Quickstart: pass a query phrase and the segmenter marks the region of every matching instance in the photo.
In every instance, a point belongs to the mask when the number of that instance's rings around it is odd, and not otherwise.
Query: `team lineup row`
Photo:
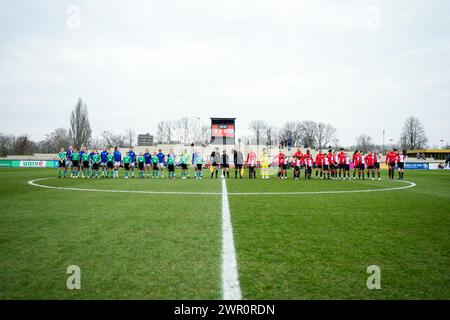
[[[99,153],[95,148],[89,152],[83,147],[78,150],[70,146],[66,151],[63,147],[57,155],[58,165],[58,178],[66,177],[69,169],[71,178],[119,178],[119,167],[124,166],[124,178],[134,177],[136,166],[139,177],[163,178],[166,167],[168,178],[174,179],[176,168],[181,167],[181,179],[189,178],[188,170],[191,165],[195,168],[195,179],[202,179],[204,166],[208,167],[212,178],[218,178],[219,167],[222,171],[220,176],[230,178],[230,166],[233,162],[234,178],[242,178],[244,174],[244,167],[248,169],[249,178],[256,178],[256,168],[261,167],[261,178],[269,179],[269,167],[277,167],[279,179],[287,179],[288,171],[292,169],[294,179],[299,180],[303,169],[305,179],[311,179],[315,169],[315,177],[323,179],[349,179],[365,179],[365,177],[375,179],[375,174],[380,181],[380,166],[382,154],[377,151],[367,153],[356,150],[351,158],[342,148],[337,153],[331,149],[326,153],[319,150],[315,159],[308,148],[304,154],[300,148],[291,157],[280,151],[275,158],[270,159],[267,151],[263,150],[261,157],[257,160],[257,154],[253,151],[248,152],[245,158],[240,150],[232,150],[233,160],[232,163],[225,149],[220,153],[218,148],[212,152],[208,160],[203,159],[202,154],[196,151],[189,153],[186,149],[177,157],[172,148],[166,156],[161,149],[157,152],[151,153],[146,149],[144,153],[136,154],[132,146],[123,156],[117,146],[112,153],[105,148]],[[390,179],[394,179],[395,167],[398,172],[398,178],[402,180],[404,173],[404,163],[406,159],[406,151],[399,152],[395,149],[387,153],[385,161],[388,166]]]

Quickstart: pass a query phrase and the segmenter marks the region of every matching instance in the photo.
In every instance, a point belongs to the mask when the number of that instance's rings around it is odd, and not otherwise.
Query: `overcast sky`
[[[223,116],[237,117],[237,135],[249,134],[248,123],[253,119],[263,119],[280,128],[286,120],[314,120],[332,123],[337,129],[340,142],[344,145],[354,144],[356,135],[363,133],[371,135],[376,143],[382,143],[382,130],[386,128],[386,143],[392,138],[397,142],[404,119],[411,115],[420,118],[424,123],[431,145],[440,145],[440,139],[450,143],[450,1],[446,0],[336,0],[284,1],[266,0],[166,0],[126,1],[0,0],[0,132],[17,134],[28,133],[32,139],[39,140],[56,127],[69,127],[69,113],[80,96],[87,104],[95,136],[107,129],[122,132],[131,126],[138,133],[155,133],[158,120],[200,116],[206,122],[210,117]]]

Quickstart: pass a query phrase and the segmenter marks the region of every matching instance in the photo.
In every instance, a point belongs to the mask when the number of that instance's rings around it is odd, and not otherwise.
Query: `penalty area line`
[[[227,187],[225,179],[223,179],[222,182],[222,260],[221,264],[222,272],[222,291],[224,300],[238,300],[242,299],[238,275],[238,269],[233,235],[233,231],[229,206]]]

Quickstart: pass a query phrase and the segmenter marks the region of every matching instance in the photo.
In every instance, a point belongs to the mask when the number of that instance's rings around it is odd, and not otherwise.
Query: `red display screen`
[[[234,138],[235,136],[235,126],[231,124],[212,124],[211,131],[213,137],[225,137]]]

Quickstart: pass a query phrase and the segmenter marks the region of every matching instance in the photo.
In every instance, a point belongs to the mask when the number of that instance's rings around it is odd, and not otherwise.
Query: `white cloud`
[[[134,1],[131,5],[121,1],[107,1],[41,2],[38,6],[10,3],[0,15],[9,32],[0,31],[0,126],[2,131],[17,133],[28,132],[37,140],[56,127],[67,126],[69,113],[79,95],[87,102],[95,134],[107,129],[121,130],[133,126],[137,132],[154,132],[156,123],[162,119],[186,116],[201,116],[205,121],[211,116],[237,116],[239,133],[246,134],[248,122],[255,118],[263,118],[278,126],[289,120],[313,119],[332,123],[338,128],[340,140],[345,144],[352,144],[356,135],[364,132],[372,135],[377,142],[381,142],[381,130],[385,128],[396,141],[403,119],[411,115],[420,116],[424,122],[432,143],[439,144],[440,139],[450,140],[447,123],[449,95],[450,31],[439,27],[447,23],[442,5],[448,7],[445,1],[369,1],[207,1]],[[74,3],[80,7],[80,29],[67,29],[67,8]]]

